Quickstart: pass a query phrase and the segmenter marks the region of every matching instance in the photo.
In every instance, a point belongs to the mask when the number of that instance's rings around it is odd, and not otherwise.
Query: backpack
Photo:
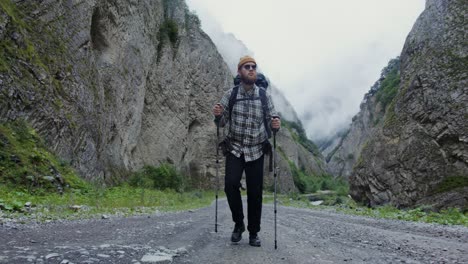
[[[229,100],[228,106],[230,119],[229,122],[231,122],[231,116],[233,108],[235,103],[239,101],[250,100],[256,100],[260,99],[262,104],[263,114],[264,125],[268,138],[271,138],[271,129],[268,125],[268,121],[266,115],[268,108],[267,98],[266,94],[266,90],[268,87],[268,82],[266,78],[263,74],[259,73],[257,75],[257,79],[255,83],[259,88],[259,92],[260,98],[256,97],[251,99],[236,99],[238,93],[239,87],[241,80],[238,74],[234,79],[234,83],[235,87],[232,90]]]

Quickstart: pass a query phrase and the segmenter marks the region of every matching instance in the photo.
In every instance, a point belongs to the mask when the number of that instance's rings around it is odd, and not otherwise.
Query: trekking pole
[[[273,129],[275,128],[272,129],[273,135],[273,162],[274,182],[274,233],[275,251],[277,248],[277,177],[276,158],[276,133],[277,133],[279,129]],[[274,116],[275,119],[278,116]]]
[[[222,116],[216,116],[215,119],[215,121],[217,129],[216,151],[216,182],[217,180],[216,187],[216,191],[215,195],[216,199],[215,208],[215,231],[217,234],[217,223],[218,205],[218,201],[219,181],[219,124],[221,117]]]

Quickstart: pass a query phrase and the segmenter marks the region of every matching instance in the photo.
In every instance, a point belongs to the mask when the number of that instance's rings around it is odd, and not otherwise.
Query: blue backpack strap
[[[264,126],[267,133],[268,138],[272,137],[271,136],[271,129],[268,122],[267,118],[268,108],[268,104],[267,100],[266,91],[265,89],[260,87],[259,91],[263,112]]]

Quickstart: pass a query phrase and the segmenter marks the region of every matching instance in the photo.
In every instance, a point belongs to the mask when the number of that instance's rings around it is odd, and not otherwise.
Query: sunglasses
[[[256,70],[257,66],[258,65],[245,64],[247,65],[243,65],[243,67],[244,69],[249,71],[252,70]]]

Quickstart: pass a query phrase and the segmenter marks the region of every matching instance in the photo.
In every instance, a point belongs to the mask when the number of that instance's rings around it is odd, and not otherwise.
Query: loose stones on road
[[[57,253],[52,253],[45,256],[46,261],[47,260],[53,258],[59,257],[61,255]]]
[[[171,263],[174,257],[177,257],[188,253],[187,249],[185,247],[179,248],[175,250],[170,250],[164,247],[160,247],[159,250],[144,255],[141,261],[147,263]]]
[[[100,245],[86,247],[58,246],[53,249],[45,250],[49,252],[42,255],[28,247],[24,248],[16,248],[16,250],[0,252],[0,263],[24,263],[28,262],[35,263],[47,263],[51,262],[63,264],[84,263],[110,263],[118,259],[122,264],[126,261],[134,263],[171,263],[175,257],[177,257],[188,254],[188,250],[184,247],[172,250],[162,246],[156,247],[152,247],[145,245],[126,245],[102,244]]]

